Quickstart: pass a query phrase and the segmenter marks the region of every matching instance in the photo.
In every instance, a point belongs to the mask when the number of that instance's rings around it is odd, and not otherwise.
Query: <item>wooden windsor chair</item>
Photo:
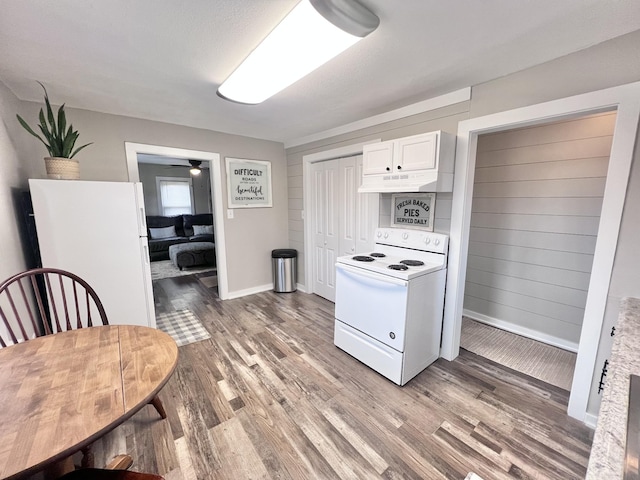
[[[71,272],[54,268],[36,268],[14,275],[0,284],[0,347],[5,347],[41,336],[69,330],[95,326],[96,322],[102,325],[108,325],[108,319],[103,305],[94,289],[84,280]],[[93,469],[94,465],[93,453],[90,446],[82,450],[82,461],[81,466],[88,474],[91,470],[106,472],[110,475],[117,471],[144,476],[105,476],[101,473],[82,478],[82,473],[63,477],[67,480],[87,478],[118,480],[154,480],[162,478],[151,474],[140,474],[125,471],[131,464],[130,457],[125,456],[114,463],[110,468],[118,468],[122,470],[105,470]],[[160,399],[156,396],[150,403],[154,406],[162,418],[166,420],[166,413]]]

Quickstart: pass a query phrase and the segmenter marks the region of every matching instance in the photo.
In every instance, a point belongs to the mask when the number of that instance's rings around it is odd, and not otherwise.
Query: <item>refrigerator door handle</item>
[[[145,231],[146,233],[146,219],[144,207],[140,207],[139,209],[140,213],[140,223],[142,231]]]

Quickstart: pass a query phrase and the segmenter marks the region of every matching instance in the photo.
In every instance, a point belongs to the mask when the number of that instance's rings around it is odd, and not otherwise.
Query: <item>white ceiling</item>
[[[498,77],[556,58],[640,28],[640,0],[360,0],[381,19],[376,31],[332,61],[260,105],[248,106],[228,102],[215,95],[219,85],[298,0],[2,0],[0,14],[0,78],[21,100],[42,101],[42,92],[35,79],[45,83],[54,104],[66,103],[70,107],[167,122],[254,137],[287,142]]]

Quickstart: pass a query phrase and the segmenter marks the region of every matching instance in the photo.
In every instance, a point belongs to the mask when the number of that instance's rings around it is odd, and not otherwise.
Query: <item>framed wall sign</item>
[[[247,208],[272,207],[271,170],[271,163],[267,161],[262,161],[232,158],[226,157],[227,188],[228,194],[228,208]]]
[[[409,228],[418,228],[430,231],[434,229],[433,225],[435,206],[435,193],[411,193],[407,194],[392,194],[392,205],[393,209],[392,216],[392,225],[395,226]]]

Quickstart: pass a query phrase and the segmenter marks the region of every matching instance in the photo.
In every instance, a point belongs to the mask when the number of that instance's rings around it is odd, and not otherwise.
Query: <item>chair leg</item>
[[[93,468],[95,465],[94,456],[92,448],[92,445],[90,445],[81,450],[82,454],[81,464],[81,468]]]
[[[166,419],[167,417],[165,410],[161,401],[159,397],[157,396],[153,398],[151,402],[161,417],[162,419]]]
[[[120,454],[113,458],[111,462],[105,466],[105,470],[128,470],[133,463],[132,457],[126,454]]]

